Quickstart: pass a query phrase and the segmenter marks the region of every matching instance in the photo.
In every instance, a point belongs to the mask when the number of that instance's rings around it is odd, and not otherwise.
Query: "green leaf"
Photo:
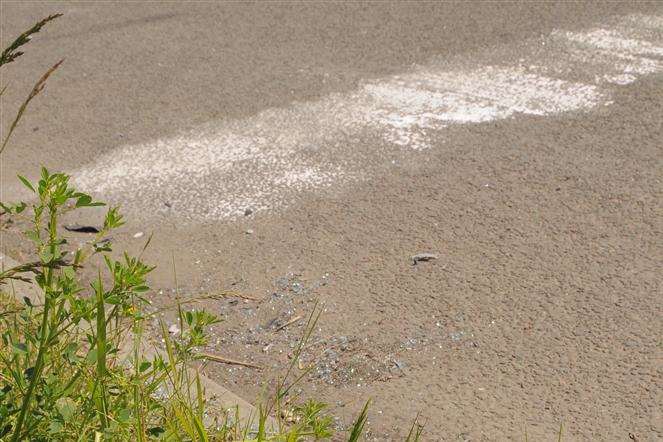
[[[150,368],[151,364],[149,361],[144,361],[140,364],[139,368],[139,372],[141,372],[141,373]]]
[[[161,434],[165,433],[165,429],[161,427],[153,427],[148,429],[148,434],[151,436],[155,437],[159,437]]]
[[[62,270],[63,275],[68,278],[73,279],[75,278],[75,271],[73,267],[64,267]]]
[[[91,196],[79,192],[68,196],[70,198],[77,198],[76,207],[86,207],[101,206],[105,206],[105,203],[99,202],[93,202]]]
[[[21,203],[9,204],[0,203],[0,208],[1,208],[6,212],[10,214],[14,213],[15,214],[21,213],[22,212],[27,208],[27,204],[24,202],[19,202]]]
[[[124,224],[123,217],[119,212],[117,207],[111,207],[108,211],[105,218],[104,225],[104,230],[113,229],[119,227]]]
[[[76,207],[82,207],[87,206],[92,202],[92,198],[88,195],[83,194],[79,196],[76,203]]]
[[[72,399],[67,397],[61,397],[56,402],[56,407],[58,411],[64,420],[66,422],[71,420],[74,416],[76,414],[77,406],[76,402]]]
[[[94,348],[87,354],[86,359],[87,362],[92,363],[96,361],[97,357],[97,350],[98,349]]]
[[[49,425],[49,433],[53,435],[58,435],[62,432],[63,428],[63,427],[62,423],[56,420],[52,420],[50,424]]]
[[[54,255],[49,249],[46,249],[40,253],[40,257],[43,263],[49,263],[53,260],[55,256]]]
[[[27,347],[25,343],[13,343],[12,345],[16,353],[25,354],[27,353]]]
[[[121,423],[125,423],[129,421],[131,417],[131,412],[130,410],[125,408],[126,409],[122,409],[117,413],[116,417],[117,421]]]
[[[27,204],[24,202],[20,202],[22,203],[17,204],[16,209],[15,207],[16,213],[20,213],[24,211],[27,207]]]
[[[117,305],[121,303],[121,299],[118,295],[114,294],[116,295],[111,295],[107,297],[106,296],[105,302],[112,305]]]
[[[35,368],[33,367],[27,367],[29,368],[25,369],[23,373],[27,380],[31,380],[34,376]]]
[[[20,175],[18,175],[19,180],[29,189],[34,193],[36,192],[33,186],[30,182],[29,180],[28,180],[24,177]]]
[[[29,239],[38,244],[41,242],[41,241],[37,232],[32,230],[30,231],[26,231],[25,234]]]
[[[76,352],[78,349],[78,344],[74,342],[70,342],[65,348],[63,354],[69,362],[75,362],[79,360],[78,355],[77,357]]]

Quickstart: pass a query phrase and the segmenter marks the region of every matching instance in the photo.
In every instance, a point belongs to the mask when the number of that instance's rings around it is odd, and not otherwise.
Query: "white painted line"
[[[440,129],[452,124],[478,123],[511,117],[520,114],[541,116],[571,111],[590,109],[599,103],[603,97],[596,86],[572,83],[529,73],[524,68],[498,68],[490,66],[467,72],[439,72],[426,70],[399,78],[390,82],[384,82],[366,87],[367,92],[377,100],[375,111],[377,123],[389,129],[387,139],[399,145],[406,145],[421,150],[431,146],[417,137],[417,131],[424,129]]]
[[[646,40],[631,38],[628,34],[633,33],[633,29],[620,26],[621,30],[611,29],[595,29],[588,32],[553,32],[553,37],[565,39],[570,46],[570,54],[573,61],[591,62],[602,66],[607,73],[597,76],[596,83],[605,82],[621,85],[629,84],[637,80],[639,76],[652,74],[663,70],[663,45],[658,45]],[[625,23],[634,22],[633,18],[628,18]]]
[[[571,41],[587,45],[591,48],[606,50],[616,54],[622,54],[648,56],[663,56],[663,47],[656,46],[650,42],[625,37],[615,30],[597,29],[586,33],[566,32],[562,34]]]
[[[659,32],[663,32],[663,16],[651,16],[640,14],[633,14],[624,18],[623,21],[626,24],[637,29],[645,28],[654,30]]]
[[[470,67],[456,68],[431,63],[404,74],[366,83],[351,93],[333,94],[316,102],[296,103],[285,109],[268,109],[244,120],[214,122],[177,136],[120,148],[74,174],[76,183],[85,190],[117,200],[133,211],[152,216],[161,213],[193,220],[216,220],[241,216],[247,207],[255,211],[280,209],[293,203],[300,193],[338,187],[345,183],[369,178],[392,155],[431,148],[445,128],[452,125],[474,124],[526,115],[543,117],[571,112],[588,112],[597,106],[611,104],[612,87],[634,83],[640,76],[663,72],[663,30],[661,17],[630,16],[584,32],[555,31],[531,49],[523,49],[518,65],[494,65],[478,57]],[[383,144],[361,142],[366,132],[383,138]]]

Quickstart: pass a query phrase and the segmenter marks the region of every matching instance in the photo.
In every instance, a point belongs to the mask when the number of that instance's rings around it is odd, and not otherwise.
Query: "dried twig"
[[[176,303],[168,304],[164,306],[153,311],[150,315],[155,315],[160,313],[166,311],[170,310],[178,306],[194,304],[202,302],[206,300],[218,300],[227,297],[235,297],[255,301],[260,301],[260,299],[251,297],[247,295],[242,294],[233,292],[223,292],[219,294],[206,295],[194,296],[182,299],[179,299]]]
[[[277,332],[282,330],[288,326],[302,319],[302,316],[296,316],[292,318],[289,321],[282,325],[277,328],[276,329],[275,331]]]
[[[179,302],[182,304],[199,302],[207,300],[219,300],[231,297],[249,300],[254,301],[261,301],[261,299],[244,294],[236,292],[228,292],[224,291],[219,293],[213,294],[206,294],[194,296],[180,300]]]
[[[199,354],[200,356],[211,361],[227,364],[243,366],[262,370],[262,367],[258,365],[246,362],[236,360],[227,358],[209,353],[203,352]]]
[[[233,297],[254,301],[261,301],[261,299],[256,297],[251,296],[246,294],[235,292],[226,291],[216,294],[208,295],[210,298],[215,299],[223,298],[228,297]]]

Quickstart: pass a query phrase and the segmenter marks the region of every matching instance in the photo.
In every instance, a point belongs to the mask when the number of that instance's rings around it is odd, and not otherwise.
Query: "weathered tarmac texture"
[[[2,3],[2,42],[44,14],[62,9],[67,15],[31,43],[27,56],[3,75],[18,91],[58,56],[68,60],[34,107],[2,162],[2,199],[18,197],[15,173],[36,174],[38,162],[71,172],[79,186],[124,207],[133,221],[115,237],[116,249],[140,250],[136,232],[155,232],[146,258],[160,265],[153,278],[155,303],[166,304],[172,291],[172,255],[183,291],[194,294],[231,289],[255,296],[262,301],[213,301],[206,306],[225,319],[214,331],[209,350],[264,365],[265,371],[223,366],[207,367],[209,374],[251,401],[261,392],[260,380],[281,373],[305,320],[283,326],[321,301],[326,309],[303,362],[316,367],[301,386],[302,394],[327,400],[346,425],[368,396],[373,398],[369,438],[388,441],[405,435],[417,411],[425,423],[427,440],[553,440],[562,423],[568,440],[658,440],[663,438],[662,298],[663,236],[663,7],[659,4],[476,3],[470,4],[139,4],[111,6]],[[16,255],[24,253],[14,226],[3,232],[3,251]],[[23,91],[3,97],[2,122],[5,126]],[[413,254],[437,254],[437,259],[412,265]],[[99,214],[93,213],[70,222],[95,222]]]

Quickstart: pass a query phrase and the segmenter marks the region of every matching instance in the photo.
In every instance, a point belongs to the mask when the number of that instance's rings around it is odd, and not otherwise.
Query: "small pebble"
[[[143,236],[145,234],[142,232],[138,232],[133,235],[134,238],[139,238]]]

